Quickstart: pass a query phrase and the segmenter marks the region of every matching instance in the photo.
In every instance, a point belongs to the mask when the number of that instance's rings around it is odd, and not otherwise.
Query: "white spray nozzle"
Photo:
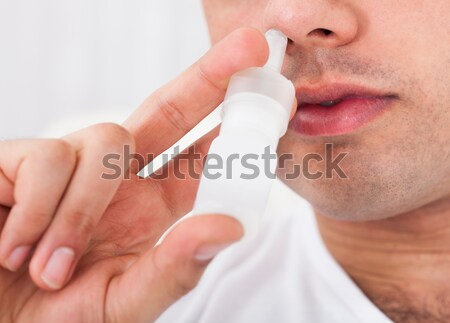
[[[265,66],[270,68],[278,72],[280,72],[282,68],[283,63],[288,41],[286,36],[281,32],[275,29],[271,29],[266,32],[265,36],[269,46],[269,51],[270,51],[268,60]]]

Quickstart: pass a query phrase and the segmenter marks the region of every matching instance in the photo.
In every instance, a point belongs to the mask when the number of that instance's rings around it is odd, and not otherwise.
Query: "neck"
[[[335,258],[367,296],[387,315],[396,322],[420,323],[450,322],[450,196],[409,213],[382,220],[366,222],[346,222],[333,219],[316,213],[320,232],[327,248]]]

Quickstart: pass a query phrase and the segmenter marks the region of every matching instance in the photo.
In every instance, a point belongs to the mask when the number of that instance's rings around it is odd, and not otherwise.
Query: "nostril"
[[[323,34],[327,36],[332,34],[333,32],[331,30],[325,29],[320,29]]]
[[[290,38],[288,38],[287,48],[286,50],[286,54],[289,54],[287,55],[291,54],[295,45],[293,44],[295,44],[293,40]]]
[[[333,34],[333,31],[332,31],[328,29],[323,28],[319,28],[312,31],[307,35],[310,36],[325,36],[325,37],[329,36]]]

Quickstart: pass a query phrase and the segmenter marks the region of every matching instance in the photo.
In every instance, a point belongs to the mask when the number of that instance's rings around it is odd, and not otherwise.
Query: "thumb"
[[[196,286],[207,265],[215,255],[233,243],[241,239],[243,235],[243,229],[240,223],[236,219],[223,215],[204,215],[186,219],[180,223],[167,235],[162,244],[147,252],[124,273],[111,283],[109,291],[115,294],[107,296],[111,304],[106,304],[109,318],[116,322],[147,322],[156,320],[169,306]]]

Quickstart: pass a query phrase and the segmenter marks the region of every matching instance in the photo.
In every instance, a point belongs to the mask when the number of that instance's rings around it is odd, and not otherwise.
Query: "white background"
[[[80,126],[99,121],[121,121],[128,115],[154,90],[177,75],[205,52],[210,46],[200,0],[6,0],[0,0],[0,139],[34,136],[62,135]]]

